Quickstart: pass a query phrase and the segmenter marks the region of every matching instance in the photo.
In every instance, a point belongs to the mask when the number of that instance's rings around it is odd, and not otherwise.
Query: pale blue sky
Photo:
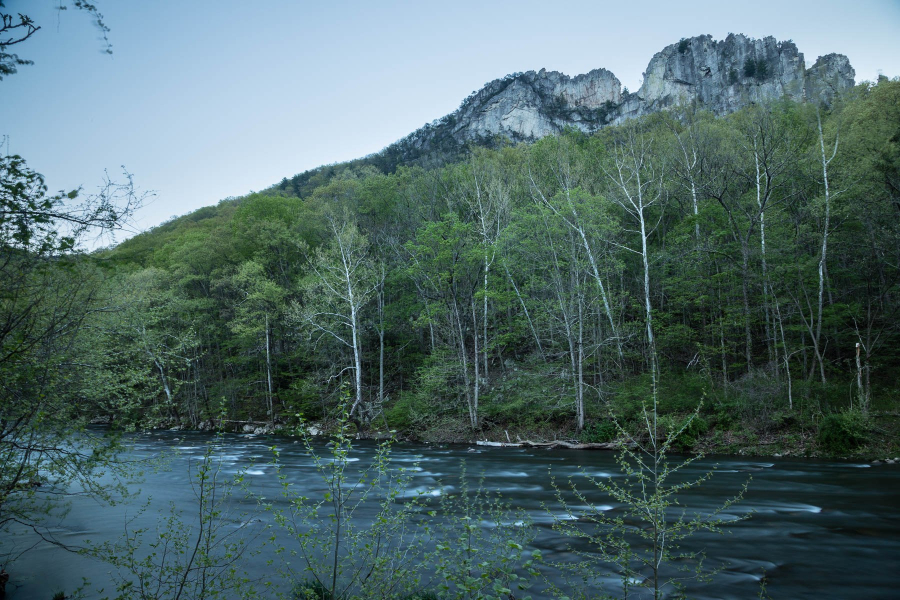
[[[453,111],[470,92],[507,73],[545,68],[575,75],[602,66],[635,91],[651,55],[681,38],[708,33],[721,40],[730,32],[794,40],[810,66],[819,55],[836,52],[848,55],[859,80],[900,75],[900,4],[897,0],[708,2],[636,2],[460,1],[442,3],[421,1],[290,2],[285,0],[95,0],[111,30],[112,58],[101,53],[102,45],[87,15],[71,9],[58,15],[55,0],[6,0],[6,11],[29,13],[43,29],[15,51],[36,62],[0,83],[0,134],[9,135],[9,149],[45,175],[51,190],[84,185],[89,191],[100,182],[104,168],[114,172],[125,164],[141,188],[156,191],[158,198],[139,215],[139,227],[146,228],[227,197],[258,190],[310,168],[374,153],[424,124]]]

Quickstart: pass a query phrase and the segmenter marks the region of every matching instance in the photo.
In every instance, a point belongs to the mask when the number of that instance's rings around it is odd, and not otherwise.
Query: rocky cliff
[[[547,71],[517,73],[491,82],[465,99],[458,110],[420,129],[386,149],[385,153],[402,162],[433,152],[452,152],[470,142],[485,142],[499,136],[516,142],[536,139],[572,126],[586,132],[679,105],[695,104],[718,114],[727,114],[750,104],[786,97],[793,100],[829,103],[841,92],[853,86],[855,73],[846,56],[831,54],[821,57],[808,70],[803,55],[792,41],[779,42],[772,37],[757,39],[731,33],[724,41],[715,41],[709,35],[686,38],[668,46],[651,58],[638,92],[626,93],[617,78],[604,68],[574,77]]]

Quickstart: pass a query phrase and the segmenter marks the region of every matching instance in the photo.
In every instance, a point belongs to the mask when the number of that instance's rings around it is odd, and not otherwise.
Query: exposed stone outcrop
[[[414,132],[385,150],[400,163],[433,152],[452,152],[471,142],[484,142],[499,136],[516,142],[532,140],[573,127],[586,132],[680,105],[695,104],[718,114],[728,114],[751,104],[782,98],[829,104],[841,92],[853,86],[855,73],[846,56],[833,53],[819,58],[811,68],[806,68],[803,55],[792,41],[779,42],[772,37],[755,39],[739,34],[730,34],[724,41],[715,41],[708,35],[687,38],[668,46],[651,58],[639,91],[624,94],[620,82],[610,71],[599,69],[574,77],[546,70],[517,73],[491,82],[465,99],[458,110]]]
[[[605,123],[605,116],[621,102],[621,82],[606,69],[598,69],[572,78],[558,72],[531,71],[492,82],[464,102],[457,114],[452,135],[459,141],[501,135],[517,141],[537,138],[560,131],[564,126],[575,126],[588,130],[595,129]]]
[[[490,82],[464,100],[458,110],[416,131],[387,150],[399,151],[404,159],[427,152],[458,148],[469,142],[481,142],[499,136],[516,142],[532,140],[562,131],[566,127],[576,127],[584,131],[594,131],[606,124],[622,100],[621,83],[611,72],[600,68],[573,78],[558,72],[543,70],[518,73]]]
[[[812,68],[806,69],[803,55],[792,41],[778,42],[772,37],[754,39],[741,35],[730,34],[724,41],[716,41],[707,35],[682,40],[665,48],[650,60],[641,89],[624,102],[612,122],[617,123],[627,119],[648,114],[674,106],[695,103],[717,114],[726,114],[751,104],[782,98],[829,103],[842,91],[853,86],[855,73],[845,56],[836,54],[820,57]]]
[[[806,71],[806,100],[829,103],[838,95],[844,91],[853,87],[854,83],[855,72],[846,56],[832,53],[818,58],[812,67]]]

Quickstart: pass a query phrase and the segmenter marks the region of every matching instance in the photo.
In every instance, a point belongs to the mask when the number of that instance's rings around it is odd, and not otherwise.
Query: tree
[[[22,59],[16,54],[8,52],[9,47],[25,42],[41,29],[30,16],[20,13],[15,16],[4,11],[4,2],[0,1],[0,80],[5,76],[15,74],[19,66],[32,65],[33,61]],[[57,10],[62,11],[71,6],[90,15],[103,40],[105,53],[112,54],[112,47],[107,36],[109,30],[95,4],[82,0],[72,0],[71,3],[61,0],[57,6]]]
[[[98,473],[118,467],[112,460],[118,445],[114,437],[85,435],[84,428],[91,416],[84,408],[86,383],[98,366],[83,363],[78,351],[96,315],[105,308],[101,288],[103,277],[91,258],[78,251],[81,241],[90,231],[108,232],[123,226],[141,200],[128,176],[124,185],[107,180],[99,192],[74,205],[78,191],[48,197],[42,176],[28,168],[21,156],[0,157],[0,280],[4,281],[0,294],[0,507],[0,526],[4,539],[4,564],[18,553],[6,532],[14,522],[47,538],[41,519],[62,509],[63,500],[73,484],[103,500],[113,501],[117,490],[99,482]]]
[[[422,534],[415,526],[413,518],[420,505],[418,496],[408,495],[406,504],[398,502],[409,492],[411,477],[409,471],[391,465],[391,441],[382,442],[377,446],[371,463],[358,472],[353,472],[354,452],[346,395],[339,406],[336,431],[331,435],[328,456],[323,456],[313,444],[303,423],[296,429],[315,468],[315,475],[324,486],[324,494],[311,497],[299,494],[286,471],[281,469],[276,449],[274,460],[286,507],[280,508],[274,503],[266,507],[274,512],[274,520],[289,538],[277,552],[283,556],[283,575],[294,583],[293,597],[304,599],[337,600],[345,598],[383,598],[412,597],[418,586],[423,551]],[[359,513],[374,512],[371,519],[362,518]]]
[[[564,139],[554,140],[548,148],[550,156],[545,159],[543,167],[549,171],[541,180],[546,182],[551,188],[557,190],[565,201],[561,206],[550,201],[554,194],[544,190],[533,173],[529,173],[533,201],[541,203],[549,208],[572,229],[578,234],[591,268],[591,272],[599,290],[605,314],[610,326],[610,332],[616,343],[619,359],[623,358],[623,340],[613,314],[611,301],[604,282],[604,277],[600,270],[598,257],[589,238],[589,230],[583,215],[579,212],[577,203],[573,201],[572,192],[575,186],[570,144]]]
[[[272,333],[272,321],[276,320],[285,303],[286,293],[282,288],[268,278],[259,263],[253,260],[242,263],[234,277],[234,284],[240,295],[235,307],[235,318],[228,324],[234,333],[242,337],[242,347],[250,347],[264,356],[266,412],[269,423],[274,427],[275,419],[275,411],[274,400],[275,396]]]
[[[656,424],[659,366],[653,320],[653,312],[650,281],[650,237],[654,233],[662,217],[657,217],[654,223],[651,209],[663,203],[663,168],[655,159],[652,136],[639,123],[627,125],[611,135],[611,150],[605,161],[601,161],[601,167],[609,183],[609,194],[612,200],[621,207],[636,229],[631,231],[640,235],[639,250],[623,244],[623,248],[639,256],[641,261],[643,307],[648,359],[651,378],[654,422],[653,429],[656,430]]]
[[[482,265],[482,255],[478,247],[472,223],[463,222],[455,212],[449,212],[437,221],[426,222],[406,245],[410,263],[408,270],[420,296],[433,340],[444,341],[456,354],[456,365],[462,380],[462,394],[465,398],[470,429],[474,430],[479,427],[479,385],[477,379],[473,380],[469,367],[469,332],[472,331],[472,346],[477,363],[477,316],[475,297]],[[448,395],[455,395],[456,387]],[[433,341],[432,348],[440,346]],[[478,369],[473,367],[477,376]]]
[[[340,372],[351,370],[354,375],[354,399],[348,412],[351,418],[356,418],[363,400],[362,345],[362,311],[367,306],[378,286],[378,279],[369,254],[369,244],[367,238],[361,234],[348,211],[340,214],[328,213],[326,217],[331,238],[313,253],[310,260],[311,275],[306,279],[303,305],[296,305],[295,316],[307,328],[317,344],[326,336],[351,350],[351,364]]]
[[[81,553],[106,562],[118,570],[111,574],[116,587],[115,600],[207,600],[215,598],[256,598],[259,594],[252,584],[263,578],[258,574],[249,574],[240,567],[244,560],[259,550],[258,539],[266,530],[259,518],[234,509],[241,499],[249,499],[249,495],[243,487],[244,469],[230,477],[224,472],[220,452],[224,446],[223,440],[218,437],[208,443],[196,467],[190,469],[191,485],[196,501],[188,512],[172,503],[167,517],[159,516],[155,528],[135,526],[150,505],[150,499],[126,524],[124,534],[117,540],[89,546]]]
[[[654,600],[665,598],[673,591],[683,596],[684,582],[692,579],[705,581],[712,575],[704,566],[702,552],[683,552],[680,546],[685,540],[703,531],[722,533],[727,522],[726,511],[744,498],[747,485],[715,508],[693,512],[680,505],[679,495],[702,485],[714,475],[713,470],[685,479],[684,470],[701,457],[693,457],[671,464],[668,454],[678,438],[698,416],[696,412],[681,424],[661,433],[647,419],[644,430],[633,436],[620,427],[620,449],[617,459],[621,478],[600,479],[584,473],[583,477],[592,490],[585,493],[571,478],[566,489],[553,482],[558,504],[563,509],[564,519],[554,515],[554,528],[570,537],[587,541],[597,552],[573,568],[591,582],[606,574],[597,572],[598,562],[605,568],[613,564],[621,581],[625,599],[632,597],[632,588],[648,588]],[[596,502],[597,491],[617,503],[615,513]],[[573,570],[572,565],[563,565],[564,570]]]

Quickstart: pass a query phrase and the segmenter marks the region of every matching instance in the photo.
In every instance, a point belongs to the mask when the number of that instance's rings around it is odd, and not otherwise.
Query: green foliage
[[[571,403],[574,392],[570,378],[560,378],[557,374],[565,365],[543,363],[536,360],[524,362],[517,370],[496,378],[490,393],[482,402],[485,420],[526,428],[541,429],[542,424],[564,422],[571,419],[574,412]]]
[[[431,516],[441,517],[429,530],[428,534],[435,542],[434,551],[427,556],[429,567],[434,569],[433,582],[427,587],[435,589],[438,597],[457,600],[471,599],[498,600],[514,597],[529,589],[538,574],[537,563],[540,559],[540,551],[526,552],[524,548],[534,540],[535,532],[522,511],[514,511],[500,496],[485,489],[483,479],[475,490],[470,489],[464,464],[460,470],[458,489],[451,494],[449,489],[440,490],[439,510],[430,512]]]
[[[693,450],[697,444],[701,436],[708,431],[709,425],[705,419],[699,414],[692,414],[683,419],[673,415],[667,415],[659,418],[659,424],[666,435],[675,433],[670,443],[671,449],[681,452],[687,452]]]
[[[699,374],[687,372],[666,372],[659,384],[659,394],[658,409],[661,414],[683,414],[694,409],[710,389],[709,381]],[[611,408],[615,415],[627,421],[637,420],[642,413],[645,398],[651,393],[651,382],[648,374],[627,379],[617,386],[615,395],[611,403]]]
[[[324,584],[316,579],[303,581],[295,586],[292,593],[294,600],[331,600],[332,598],[330,591]]]
[[[749,77],[751,78],[756,76],[757,68],[757,62],[753,57],[748,57],[745,61],[743,68],[743,73],[745,77]]]
[[[763,81],[769,76],[768,69],[768,65],[765,58],[756,59],[752,57],[748,57],[745,62],[743,68],[744,77],[753,78],[759,81]]]
[[[256,598],[256,591],[250,582],[259,578],[248,573],[241,567],[242,561],[260,550],[256,542],[265,530],[260,521],[251,515],[235,513],[232,508],[232,496],[246,494],[242,487],[244,472],[238,472],[233,478],[222,472],[220,458],[216,453],[223,440],[217,439],[207,444],[203,457],[194,471],[192,485],[197,503],[187,511],[172,504],[168,516],[160,516],[155,527],[135,526],[150,508],[150,499],[126,525],[126,531],[119,540],[89,546],[80,553],[106,562],[116,569],[111,572],[115,585],[114,600],[162,600],[230,598]],[[245,524],[236,529],[233,522]]]
[[[596,597],[596,590],[605,574],[619,577],[622,592],[626,598],[644,588],[654,598],[663,598],[673,593],[683,595],[684,583],[692,579],[707,581],[716,573],[705,570],[702,553],[681,551],[681,543],[700,532],[722,532],[729,509],[742,500],[747,485],[733,497],[705,513],[691,513],[679,503],[679,495],[704,483],[714,474],[711,470],[694,477],[682,475],[697,457],[670,464],[668,451],[677,446],[679,437],[702,429],[704,425],[694,425],[698,412],[679,424],[673,421],[668,429],[661,422],[659,428],[666,431],[659,440],[655,413],[645,408],[641,435],[633,436],[619,427],[619,436],[625,440],[617,457],[619,473],[603,480],[583,472],[582,479],[590,491],[586,492],[570,478],[565,486],[553,483],[556,493],[556,504],[552,510],[563,509],[563,518],[554,512],[554,528],[568,536],[588,542],[594,552],[578,563],[555,565],[565,573],[582,581],[580,597]],[[617,508],[602,505],[597,497],[614,501]]]
[[[851,410],[843,412],[827,414],[820,424],[817,436],[817,442],[826,453],[833,456],[846,456],[851,454],[868,440],[868,422],[860,412]]]
[[[109,300],[103,288],[106,274],[93,258],[76,252],[82,238],[90,231],[107,231],[120,225],[119,217],[128,218],[129,207],[116,204],[123,196],[136,201],[129,183],[121,187],[109,181],[99,194],[87,198],[79,205],[67,204],[77,193],[48,197],[42,177],[28,168],[21,156],[0,157],[0,307],[0,444],[0,540],[9,541],[0,548],[0,556],[17,555],[12,546],[21,541],[8,534],[8,527],[15,522],[43,535],[47,525],[64,513],[71,489],[96,497],[97,501],[115,503],[125,491],[123,482],[131,471],[116,460],[120,442],[114,431],[108,435],[88,433],[85,428],[93,415],[92,390],[104,390],[107,374],[94,332],[100,311]]]
[[[618,429],[614,421],[602,421],[598,423],[593,423],[585,428],[580,437],[581,441],[587,443],[604,443],[614,441],[618,435]]]
[[[419,430],[421,426],[426,426],[434,413],[432,404],[419,392],[404,392],[386,408],[385,413],[389,427],[400,431],[413,432]]]
[[[343,410],[332,435],[328,457],[323,457],[314,446],[305,428],[301,427],[295,432],[301,436],[325,491],[321,497],[308,497],[295,491],[289,474],[280,468],[277,449],[274,458],[286,508],[270,505],[276,523],[287,538],[279,553],[284,558],[280,570],[284,578],[303,583],[295,590],[298,598],[390,598],[414,592],[418,585],[419,558],[423,551],[413,526],[413,516],[419,503],[416,496],[401,504],[397,502],[407,489],[411,476],[407,470],[390,464],[390,441],[378,446],[371,464],[354,474],[351,467],[354,461],[348,398],[345,392]],[[366,523],[355,514],[371,506],[377,514]]]

